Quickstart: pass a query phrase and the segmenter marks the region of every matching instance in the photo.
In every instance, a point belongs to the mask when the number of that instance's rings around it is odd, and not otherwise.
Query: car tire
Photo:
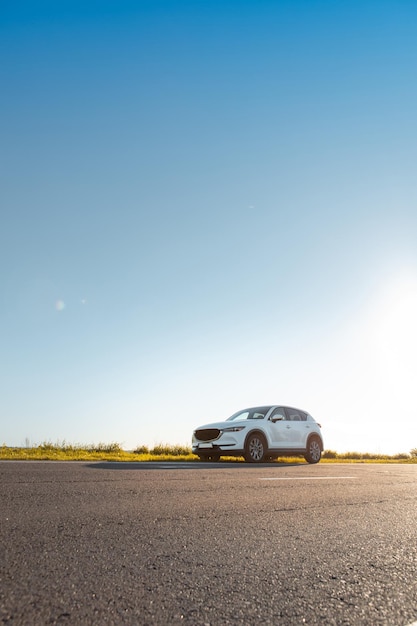
[[[264,436],[260,433],[253,433],[248,436],[245,445],[245,450],[244,457],[246,462],[253,463],[262,463],[267,455],[267,444]]]
[[[321,443],[318,437],[314,436],[308,440],[306,453],[305,453],[304,457],[307,462],[311,464],[314,464],[319,462],[321,458],[322,448]]]

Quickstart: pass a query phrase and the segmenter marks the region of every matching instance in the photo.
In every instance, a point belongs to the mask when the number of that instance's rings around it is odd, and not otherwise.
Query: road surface
[[[220,626],[230,624],[298,625],[309,624],[408,626],[417,620],[417,465],[318,464],[249,466],[244,464],[166,463],[149,464],[119,463],[0,462],[0,625],[77,624],[203,625]]]

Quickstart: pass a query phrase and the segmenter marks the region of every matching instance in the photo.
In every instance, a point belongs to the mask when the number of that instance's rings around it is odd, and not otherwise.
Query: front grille
[[[204,429],[196,430],[195,432],[195,436],[198,440],[203,441],[210,441],[218,438],[220,434],[221,431],[218,429],[213,429],[215,428],[211,429]]]

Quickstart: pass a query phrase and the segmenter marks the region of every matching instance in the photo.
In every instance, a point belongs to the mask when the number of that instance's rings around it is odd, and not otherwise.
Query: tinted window
[[[284,408],[280,407],[277,407],[272,413],[270,417],[270,418],[280,416],[285,420],[286,418],[285,412]]]
[[[302,421],[301,413],[299,410],[295,409],[287,408],[288,419],[291,421]]]

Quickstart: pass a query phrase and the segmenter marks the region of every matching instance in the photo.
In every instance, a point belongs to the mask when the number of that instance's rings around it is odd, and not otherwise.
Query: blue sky
[[[189,443],[193,427],[223,418],[246,406],[277,402],[305,408],[322,423],[326,449],[403,452],[417,446],[417,410],[414,396],[417,342],[417,120],[417,8],[414,2],[304,2],[300,1],[120,2],[2,2],[0,10],[1,229],[0,234],[1,309],[0,352],[1,441],[9,445],[63,440],[75,443],[120,442],[127,450],[140,444]]]

